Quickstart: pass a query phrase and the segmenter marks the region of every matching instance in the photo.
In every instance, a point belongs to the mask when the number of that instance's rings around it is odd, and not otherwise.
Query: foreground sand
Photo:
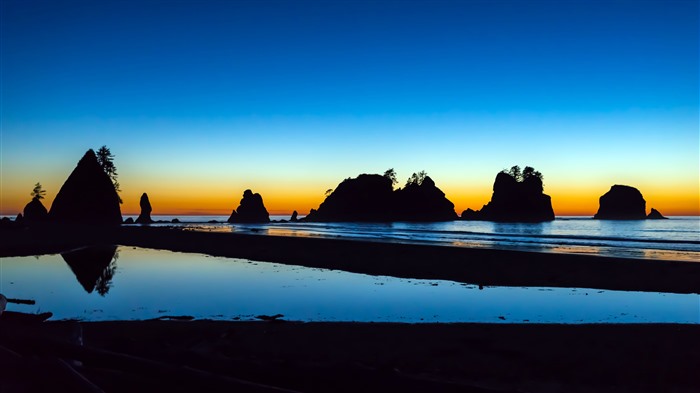
[[[280,391],[284,389],[306,392],[375,392],[693,392],[700,391],[697,367],[700,363],[700,327],[696,325],[542,325],[333,323],[173,321],[81,323],[84,345],[80,347],[55,343],[32,345],[41,334],[34,333],[27,341],[28,328],[23,329],[19,339],[8,333],[7,325],[0,324],[1,344],[21,355],[38,354],[45,359],[58,358],[68,360],[73,370],[104,391]],[[29,387],[38,391],[61,383],[78,391],[86,386],[49,367],[41,371],[46,378],[31,379],[32,363],[25,368],[15,367],[14,382],[29,374]],[[77,323],[55,322],[42,324],[41,329],[56,336],[71,336]],[[79,359],[81,364],[70,363],[71,359]]]

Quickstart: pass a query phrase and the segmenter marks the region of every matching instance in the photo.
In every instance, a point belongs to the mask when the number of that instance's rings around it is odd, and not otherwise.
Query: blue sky
[[[468,198],[465,193],[487,198],[496,171],[513,164],[532,165],[544,173],[547,186],[571,188],[571,179],[580,179],[598,195],[615,182],[635,182],[644,186],[698,191],[699,11],[698,1],[245,1],[2,1],[2,66],[1,87],[3,204],[14,207],[17,194],[41,179],[56,191],[84,150],[107,144],[116,155],[124,192],[139,196],[145,186],[176,193],[175,183],[200,182],[204,195],[225,181],[233,202],[249,186],[283,194],[296,184],[325,190],[348,176],[395,167],[402,179],[423,168],[454,194],[451,199]]]

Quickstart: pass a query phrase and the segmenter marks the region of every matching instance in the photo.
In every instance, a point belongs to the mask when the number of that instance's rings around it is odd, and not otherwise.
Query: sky
[[[395,168],[401,184],[414,172],[425,170],[460,211],[479,208],[489,201],[496,173],[513,165],[532,166],[544,174],[545,193],[551,196],[556,215],[594,215],[600,198],[614,183],[637,187],[651,206],[668,215],[700,215],[700,136],[699,2],[679,0],[649,1],[524,1],[520,0],[462,1],[68,1],[0,0],[0,214],[14,215],[22,210],[36,181],[45,186],[47,208],[86,149],[107,145],[115,156],[125,214],[139,214],[139,196],[147,191],[155,214],[230,214],[247,188],[261,194],[271,214],[307,213],[323,201],[325,192],[346,178]]]

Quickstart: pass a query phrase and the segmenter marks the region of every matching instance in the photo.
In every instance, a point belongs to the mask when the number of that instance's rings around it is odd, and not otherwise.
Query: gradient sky
[[[140,193],[148,192],[156,214],[227,214],[237,206],[245,188],[261,193],[270,213],[306,212],[322,203],[324,192],[348,177],[395,168],[402,183],[413,173],[424,169],[455,204],[458,213],[469,207],[478,209],[489,200],[495,174],[505,167],[530,165],[542,172],[557,215],[592,215],[598,208],[598,198],[615,183],[639,187],[648,204],[666,214],[700,214],[699,65],[699,1],[630,1],[244,1],[59,1],[1,0],[0,215],[20,213],[37,181],[47,189],[47,208],[85,150],[106,145],[115,153],[125,213],[137,213]]]

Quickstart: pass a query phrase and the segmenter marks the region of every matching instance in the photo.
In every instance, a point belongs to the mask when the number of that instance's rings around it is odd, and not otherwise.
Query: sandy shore
[[[91,244],[113,244],[241,258],[318,268],[335,269],[359,273],[421,279],[441,279],[490,286],[531,286],[568,287],[684,293],[700,293],[700,263],[688,262],[616,258],[592,256],[439,246],[372,242],[366,241],[185,231],[180,229],[156,227],[124,227],[113,229],[77,228],[72,229],[46,227],[38,229],[17,231],[3,231],[3,240],[0,246],[0,256],[52,253]]]
[[[24,356],[31,353],[82,361],[75,369],[92,383],[107,391],[280,391],[271,387],[307,392],[401,391],[406,392],[655,392],[665,391],[700,392],[697,366],[700,362],[700,325],[541,325],[334,323],[256,322],[182,322],[144,321],[124,322],[81,323],[83,345],[79,348],[53,340],[47,344],[36,339],[43,336],[35,333],[25,342],[29,330],[24,329],[20,338],[8,334],[7,327],[0,324],[0,344]],[[54,322],[42,324],[39,329],[53,337],[73,335],[78,323]],[[32,382],[40,385],[52,382],[44,379]]]

